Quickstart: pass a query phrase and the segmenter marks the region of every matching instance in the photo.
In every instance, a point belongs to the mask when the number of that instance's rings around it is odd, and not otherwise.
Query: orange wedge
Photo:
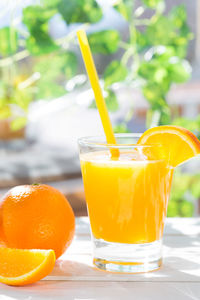
[[[165,159],[171,167],[175,167],[186,161],[191,158],[199,154],[200,154],[200,142],[194,134],[186,129],[178,126],[167,125],[169,126],[162,126],[151,128],[143,133],[138,142],[138,144],[151,145],[161,145],[160,149],[158,153],[159,158]]]
[[[54,266],[55,262],[55,254],[53,250],[26,250],[5,248],[1,247],[0,250],[0,282],[9,285],[20,286],[33,283],[43,278],[49,274],[52,270]]]

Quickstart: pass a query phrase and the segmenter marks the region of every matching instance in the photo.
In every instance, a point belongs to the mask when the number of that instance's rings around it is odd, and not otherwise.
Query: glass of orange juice
[[[162,262],[162,243],[163,231],[173,172],[165,160],[157,159],[155,154],[160,145],[136,145],[140,135],[136,134],[116,134],[117,145],[113,145],[107,144],[104,137],[88,137],[79,139],[80,158],[83,181],[90,223],[93,246],[93,261],[95,266],[104,270],[116,272],[128,272],[133,273],[153,271],[159,268]],[[119,149],[120,154],[119,157],[112,157],[112,149]]]

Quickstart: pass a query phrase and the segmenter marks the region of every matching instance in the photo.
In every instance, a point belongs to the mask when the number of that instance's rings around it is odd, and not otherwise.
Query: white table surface
[[[177,218],[167,220],[165,228],[164,239],[164,262],[162,268],[158,271],[145,274],[115,274],[97,270],[92,266],[91,247],[88,222],[88,218],[78,218],[76,224],[76,236],[71,246],[62,257],[58,260],[52,273],[43,280],[33,285],[22,287],[12,287],[0,284],[0,300],[10,300],[21,299],[25,300],[40,299],[94,300],[95,299],[112,299],[161,300],[169,299],[171,300],[200,299],[200,218],[183,219]]]

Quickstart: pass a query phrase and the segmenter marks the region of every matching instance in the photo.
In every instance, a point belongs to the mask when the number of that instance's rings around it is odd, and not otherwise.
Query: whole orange
[[[63,194],[53,187],[43,184],[33,184],[14,187],[4,196],[0,209],[0,235],[3,239],[7,247],[23,249],[54,249],[57,258],[63,254],[67,247],[71,244],[75,230],[75,219],[73,211],[69,203]]]

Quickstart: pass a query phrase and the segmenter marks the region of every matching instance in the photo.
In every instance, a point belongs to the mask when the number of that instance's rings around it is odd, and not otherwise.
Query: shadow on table
[[[175,282],[196,282],[200,283],[200,260],[197,261],[196,257],[190,257],[190,259],[188,259],[181,257],[176,256],[173,256],[169,257],[165,257],[164,262],[163,260],[163,265],[159,271],[150,273],[144,275],[146,279],[147,278],[152,279],[156,279],[156,281]]]
[[[175,248],[179,248],[181,252],[182,251],[190,251],[190,253],[196,253],[199,251],[200,253],[200,238],[197,236],[164,236],[164,242],[163,242],[165,246],[172,248],[172,250]]]
[[[130,274],[114,273],[102,271],[95,268],[91,264],[91,259],[89,262],[87,256],[85,263],[78,261],[74,260],[58,261],[52,273],[48,278],[50,280],[58,280],[81,281],[145,281],[153,281],[174,282],[185,281],[200,282],[200,260],[190,254],[189,260],[183,257],[179,257],[178,254],[174,256],[169,256],[164,259],[164,263],[160,270],[144,274]]]

